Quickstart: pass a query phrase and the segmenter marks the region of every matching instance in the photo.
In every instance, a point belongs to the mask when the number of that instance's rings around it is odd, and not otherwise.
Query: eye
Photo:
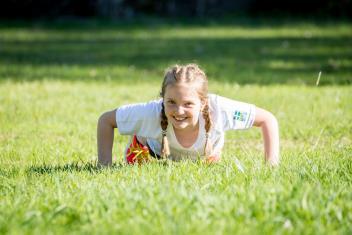
[[[168,99],[167,104],[175,104],[175,101],[171,100],[169,100]]]
[[[185,105],[187,107],[189,107],[193,105],[193,103],[191,102],[186,102]]]

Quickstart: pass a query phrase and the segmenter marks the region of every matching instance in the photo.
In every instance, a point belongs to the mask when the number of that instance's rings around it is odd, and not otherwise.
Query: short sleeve
[[[158,138],[161,133],[161,129],[159,120],[161,109],[161,100],[151,101],[152,102],[145,103],[126,105],[119,107],[116,111],[116,121],[119,133],[123,135],[131,135],[135,134],[138,136],[152,138]]]
[[[216,96],[215,101],[215,105],[218,112],[221,117],[222,122],[222,126],[224,130],[235,130],[246,129],[252,127],[255,119],[255,105],[233,100],[220,96]]]

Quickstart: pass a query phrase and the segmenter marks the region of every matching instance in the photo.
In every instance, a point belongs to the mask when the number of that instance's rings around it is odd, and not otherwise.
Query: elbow
[[[268,115],[261,127],[264,128],[262,127],[269,129],[273,130],[271,131],[277,130],[278,132],[279,124],[277,119],[272,113],[268,113]]]
[[[260,121],[259,119],[256,123],[255,122],[256,126],[263,128],[263,127],[274,126],[278,126],[278,121],[276,117],[270,112],[266,111],[264,115],[261,116]]]
[[[117,127],[116,123],[115,114],[115,110],[111,110],[113,111],[104,112],[103,115],[102,113],[98,119],[98,126],[103,125],[107,125],[112,127],[115,128]]]
[[[272,125],[278,126],[279,125],[278,122],[277,118],[271,113],[269,113],[269,122],[273,124]]]
[[[270,112],[266,110],[261,108],[257,108],[256,111],[256,115],[255,120],[253,125],[261,128],[271,126],[278,126],[278,121],[276,117]]]

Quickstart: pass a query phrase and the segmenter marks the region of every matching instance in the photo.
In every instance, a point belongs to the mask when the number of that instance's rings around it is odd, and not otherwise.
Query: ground
[[[302,21],[276,23],[272,22],[235,21],[219,23],[213,22],[204,24],[150,22],[146,24],[86,23],[35,23],[0,24],[0,233],[19,234],[60,233],[181,234],[350,234],[352,226],[352,123],[352,41],[351,24],[344,22],[319,23]],[[208,74],[211,92],[259,106],[271,111],[279,120],[281,143],[281,166],[273,169],[264,164],[260,129],[254,128],[244,131],[227,132],[222,162],[210,165],[199,162],[185,162],[165,164],[155,162],[141,166],[126,166],[123,162],[123,151],[128,138],[115,132],[113,168],[107,169],[96,169],[96,123],[101,113],[127,103],[142,102],[157,98],[164,69],[171,64],[197,62]],[[317,85],[318,74],[321,70],[321,78]]]

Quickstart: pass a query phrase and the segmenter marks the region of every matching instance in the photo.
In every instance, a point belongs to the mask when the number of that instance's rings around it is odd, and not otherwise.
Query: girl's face
[[[197,93],[195,88],[188,84],[182,83],[180,84],[168,85],[165,90],[164,100],[165,114],[167,118],[169,123],[171,123],[176,130],[192,131],[198,127],[198,122],[202,107],[202,102]]]

